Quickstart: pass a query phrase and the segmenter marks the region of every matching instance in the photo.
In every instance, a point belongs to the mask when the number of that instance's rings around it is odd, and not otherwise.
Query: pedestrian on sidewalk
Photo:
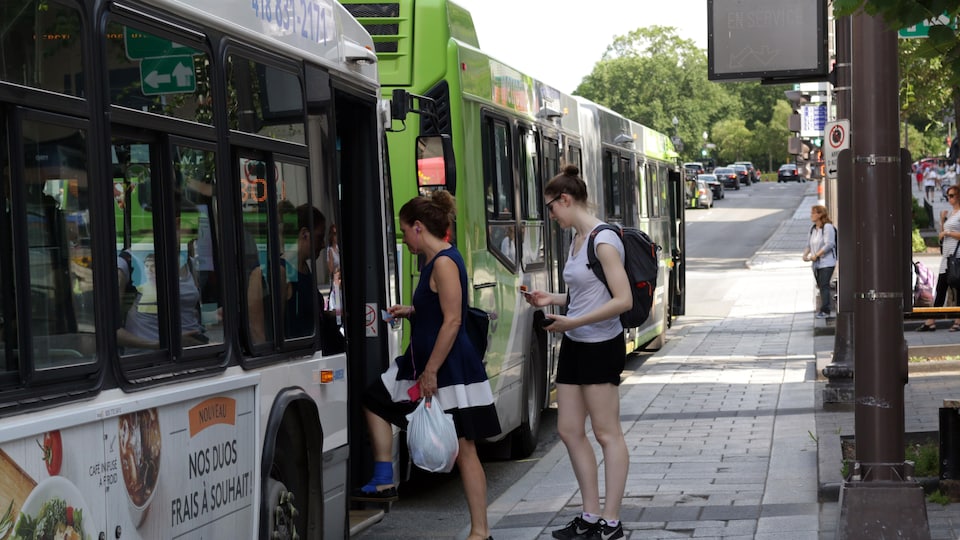
[[[837,232],[829,217],[825,206],[815,204],[811,209],[811,219],[813,223],[809,233],[808,244],[803,253],[803,260],[812,262],[812,267],[816,283],[819,289],[820,305],[815,318],[828,318],[831,313],[832,297],[830,283],[837,261]]]
[[[942,211],[940,215],[940,228],[939,237],[941,245],[941,258],[936,287],[936,296],[934,302],[934,307],[941,307],[947,305],[948,293],[948,288],[946,276],[947,264],[947,258],[955,253],[960,242],[960,186],[955,186],[948,187],[947,194],[947,199],[951,206],[950,209]],[[936,324],[934,319],[928,319],[916,330],[921,332],[936,331]],[[960,330],[960,319],[955,319],[949,331],[954,332]],[[956,290],[950,296],[954,297],[949,305],[957,305],[956,298]]]
[[[368,483],[352,492],[352,499],[359,501],[389,501],[397,498],[392,462],[392,424],[406,428],[406,415],[413,412],[420,398],[434,398],[434,406],[441,405],[446,413],[452,414],[458,438],[459,452],[456,461],[462,481],[470,516],[471,530],[467,540],[490,540],[487,516],[487,491],[485,474],[477,453],[475,440],[496,436],[501,431],[492,393],[480,355],[470,341],[466,331],[467,295],[466,269],[461,254],[446,239],[455,211],[455,200],[448,191],[438,190],[427,196],[418,196],[403,205],[398,215],[404,243],[412,253],[424,255],[425,262],[412,299],[413,306],[392,305],[388,310],[390,316],[412,320],[410,343],[405,354],[391,363],[387,371],[369,387],[362,401],[372,443],[375,462],[373,476]]]
[[[619,515],[629,467],[629,455],[620,423],[619,385],[626,355],[623,331],[619,315],[632,307],[632,296],[624,265],[625,252],[622,241],[614,231],[607,229],[599,231],[594,238],[595,251],[607,280],[606,286],[588,266],[587,239],[603,223],[588,210],[587,188],[576,165],[566,165],[561,173],[551,179],[544,189],[547,210],[561,227],[574,229],[575,235],[562,276],[568,287],[568,293],[553,293],[537,290],[526,295],[527,302],[539,308],[551,305],[567,306],[566,316],[550,315],[546,331],[564,333],[559,354],[557,373],[558,432],[567,449],[583,502],[582,512],[562,528],[552,531],[553,538],[564,539],[614,540],[624,537]],[[585,427],[588,416],[595,437],[602,450],[605,474],[604,506],[601,510],[597,461]]]

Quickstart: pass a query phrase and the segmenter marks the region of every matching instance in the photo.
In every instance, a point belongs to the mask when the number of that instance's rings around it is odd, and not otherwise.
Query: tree
[[[750,136],[750,132],[746,127],[744,120],[739,119],[724,119],[715,123],[712,130],[714,142],[717,146],[717,154],[722,162],[729,162],[740,161],[745,153]]]
[[[741,117],[742,108],[739,99],[722,86],[707,81],[707,61],[705,52],[697,47],[693,41],[679,38],[674,27],[652,26],[635,30],[624,36],[616,37],[603,56],[577,88],[575,93],[612,109],[635,121],[669,135],[674,135],[673,117],[678,119],[677,130],[679,136],[685,143],[684,159],[699,158],[699,149],[703,131],[720,119]]]
[[[935,19],[946,13],[956,23],[960,18],[960,0],[834,0],[834,12],[836,17],[855,14],[861,10],[868,14],[881,16],[891,28],[905,28],[929,19]],[[960,42],[957,38],[957,33],[952,27],[945,25],[930,26],[929,37],[920,41],[916,46],[916,55],[930,59],[939,59],[946,77],[946,85],[952,88],[952,111],[955,125],[960,125]]]

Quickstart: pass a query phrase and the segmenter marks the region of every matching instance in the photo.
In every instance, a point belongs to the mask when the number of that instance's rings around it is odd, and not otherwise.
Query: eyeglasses
[[[957,194],[955,193],[948,193],[947,196],[947,198],[955,198]]]
[[[561,194],[557,196],[545,205],[548,212],[552,211],[552,207],[557,201],[561,199],[563,194],[561,192]]]

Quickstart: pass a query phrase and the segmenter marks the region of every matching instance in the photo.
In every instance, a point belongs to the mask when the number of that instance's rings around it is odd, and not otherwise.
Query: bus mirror
[[[456,184],[455,180],[456,174],[454,153],[451,139],[449,135],[438,135],[436,136],[421,136],[417,138],[417,178],[419,187],[444,188],[454,194]]]

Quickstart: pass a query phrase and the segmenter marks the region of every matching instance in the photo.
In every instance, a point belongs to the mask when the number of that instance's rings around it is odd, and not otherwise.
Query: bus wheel
[[[295,520],[299,513],[294,505],[294,494],[288,490],[282,482],[272,478],[267,478],[267,499],[265,503],[271,509],[268,513],[268,529],[271,540],[296,540],[300,538],[296,531]]]
[[[511,454],[514,459],[526,458],[531,455],[536,448],[541,417],[545,397],[545,367],[544,348],[546,336],[543,330],[538,328],[534,332],[531,341],[531,347],[524,366],[522,385],[523,389],[521,419],[520,425],[514,432],[512,436],[512,450]]]

